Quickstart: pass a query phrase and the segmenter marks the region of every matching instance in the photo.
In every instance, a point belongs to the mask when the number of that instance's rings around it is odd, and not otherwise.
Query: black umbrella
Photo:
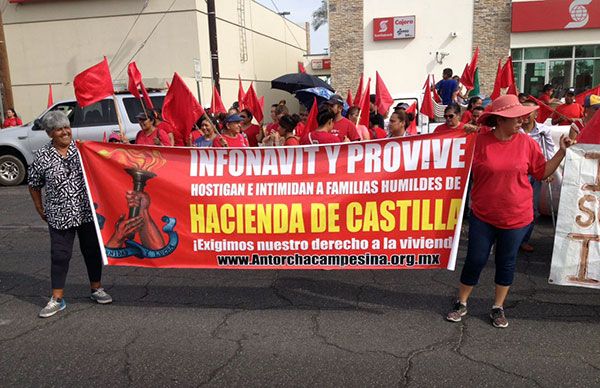
[[[316,87],[322,87],[334,92],[334,89],[324,81],[317,77],[306,73],[291,73],[279,77],[271,81],[272,89],[278,89],[293,93],[298,90]]]

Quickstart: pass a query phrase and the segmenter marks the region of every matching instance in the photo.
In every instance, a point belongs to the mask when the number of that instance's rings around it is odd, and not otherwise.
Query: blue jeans
[[[522,243],[527,243],[530,239],[533,232],[535,221],[539,215],[539,208],[541,192],[542,183],[531,176],[529,176],[529,181],[532,187],[533,191],[533,201],[534,219],[532,223],[531,223],[527,232],[523,239]]]
[[[475,215],[471,214],[469,221],[469,227],[468,250],[464,266],[462,270],[460,281],[464,284],[470,286],[474,286],[478,283],[481,272],[485,266],[489,257],[492,245],[496,243],[495,263],[496,267],[495,280],[496,284],[502,286],[510,286],[513,282],[516,263],[516,257],[521,243],[530,226],[530,225],[517,229],[501,229],[493,226],[478,219]]]

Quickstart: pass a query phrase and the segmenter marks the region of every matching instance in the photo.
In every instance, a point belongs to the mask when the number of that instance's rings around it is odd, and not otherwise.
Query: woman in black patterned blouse
[[[36,209],[42,219],[48,224],[51,244],[51,273],[52,297],[46,306],[40,311],[39,316],[45,318],[53,315],[66,308],[63,292],[72,252],[75,235],[78,235],[81,250],[85,260],[91,287],[91,299],[101,304],[112,303],[112,298],[104,290],[101,285],[102,262],[99,244],[97,238],[78,153],[73,140],[69,121],[66,115],[59,111],[52,111],[45,115],[42,125],[52,140],[36,152],[35,158],[29,169],[28,179],[29,189]],[[45,197],[42,203],[42,188],[45,192]]]

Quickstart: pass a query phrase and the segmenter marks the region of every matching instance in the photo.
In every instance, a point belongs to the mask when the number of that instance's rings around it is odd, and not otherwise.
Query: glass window
[[[554,58],[572,58],[573,54],[573,46],[559,46],[557,47],[553,47],[549,48],[549,58],[553,59]]]
[[[539,96],[545,83],[546,62],[536,62],[534,63],[528,63],[525,65],[524,84],[524,93],[533,95],[534,96]]]
[[[517,87],[517,89],[521,89],[521,83],[522,67],[523,63],[521,62],[513,62],[515,80]]]
[[[511,55],[514,61],[518,61],[523,59],[523,49],[512,49],[511,51]]]
[[[70,122],[71,127],[73,127],[74,121],[74,114],[76,107],[76,102],[67,102],[65,103],[60,103],[52,107],[49,111],[61,111],[66,114]],[[32,129],[35,130],[42,130],[41,122],[43,118],[34,121],[36,122]]]
[[[143,112],[142,105],[141,107],[141,102],[136,99],[132,97],[123,98],[123,103],[127,112],[127,115],[131,123],[137,123],[136,115]],[[149,96],[153,104],[155,109],[162,110],[163,103],[164,99],[164,96]]]
[[[74,127],[82,127],[97,126],[118,124],[115,109],[113,99],[106,99],[83,108],[77,107],[75,111]]]
[[[549,57],[548,48],[525,48],[524,51],[524,58],[527,59],[546,59]]]
[[[581,58],[600,57],[600,45],[588,45],[584,46],[576,46],[575,51],[575,57],[577,58]]]
[[[562,60],[563,61],[549,61],[549,83],[555,88],[554,95],[557,98],[561,98],[569,87],[571,87],[571,69],[573,61],[571,60],[566,61]]]
[[[597,85],[600,84],[600,58],[595,60],[575,60],[575,67],[574,86],[576,90],[576,93],[580,93]]]

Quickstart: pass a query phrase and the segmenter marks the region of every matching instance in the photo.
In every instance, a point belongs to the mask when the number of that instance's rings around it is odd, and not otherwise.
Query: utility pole
[[[12,90],[12,86],[10,76],[8,57],[7,49],[4,32],[2,17],[0,12],[0,77],[2,100],[2,105],[4,109],[0,113],[2,117],[4,117],[3,113],[5,109],[9,108],[14,106]]]
[[[214,84],[219,93],[221,92],[220,86],[219,65],[218,47],[217,38],[216,23],[215,0],[207,0],[208,21],[209,35],[209,41],[211,56],[212,72],[212,76]]]

